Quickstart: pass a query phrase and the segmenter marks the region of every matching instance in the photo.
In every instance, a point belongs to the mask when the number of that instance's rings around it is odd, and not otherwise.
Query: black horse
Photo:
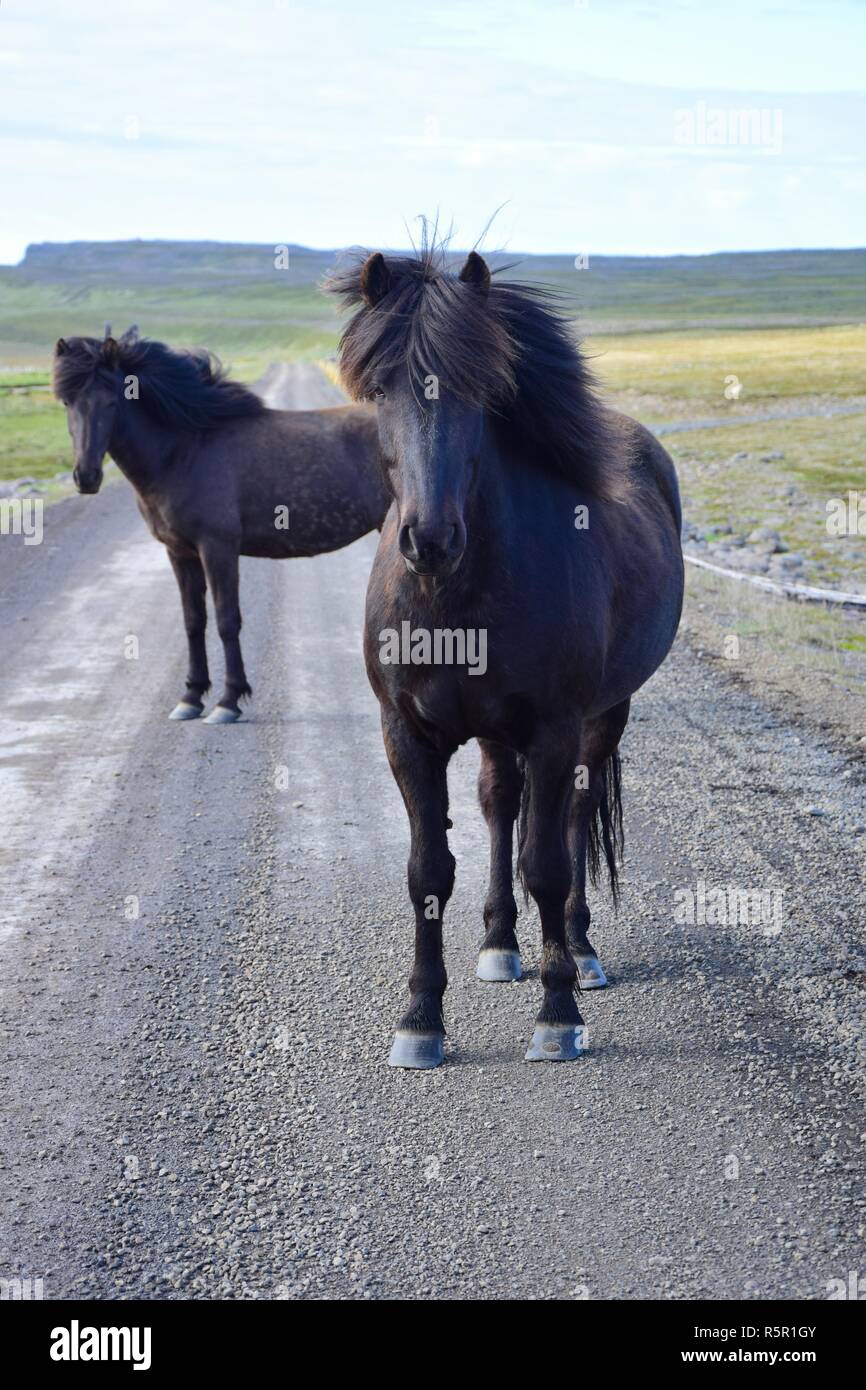
[[[415,257],[359,256],[333,274],[327,286],[356,310],[341,339],[342,380],[354,398],[377,402],[381,459],[392,500],[368,587],[365,641],[368,675],[380,703],[386,751],[412,827],[408,879],[416,923],[410,1006],[398,1028],[389,1061],[398,1067],[433,1067],[444,1058],[442,912],[452,892],[455,864],[448,845],[447,765],[457,746],[475,736],[481,745],[480,799],[490,830],[492,855],[479,974],[483,980],[514,979],[520,972],[512,878],[513,828],[519,816],[518,870],[541,915],[543,999],[527,1060],[565,1060],[578,1056],[586,1039],[573,988],[607,983],[589,939],[585,880],[605,858],[614,894],[622,831],[618,748],[633,694],[664,660],[678,627],[683,588],[678,486],[671,459],[649,431],[600,405],[579,349],[549,293],[521,284],[492,282],[486,263],[473,251],[456,276],[440,250],[425,248]]]
[[[225,689],[206,723],[232,723],[240,717],[239,700],[251,694],[240,650],[239,555],[278,558],[315,555],[343,547],[381,525],[389,502],[377,463],[378,441],[375,409],[353,405],[310,411],[270,410],[256,394],[225,376],[217,361],[208,352],[179,352],[131,332],[118,340],[75,337],[57,342],[54,361],[54,392],[65,406],[75,454],[74,479],[80,493],[96,493],[101,485],[103,459],[108,452],[135,489],[139,507],[152,534],[166,546],[180,591],[189,648],[189,668],[184,695],[169,717],[184,720],[200,717],[210,684],[205,644],[206,588],[210,588],[225,656]]]

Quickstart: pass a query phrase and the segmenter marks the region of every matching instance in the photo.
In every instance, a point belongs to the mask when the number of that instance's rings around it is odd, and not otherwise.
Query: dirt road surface
[[[0,1119],[0,1279],[43,1278],[46,1297],[151,1298],[827,1298],[833,1282],[866,1270],[862,1168],[863,881],[866,808],[862,763],[764,708],[745,689],[700,661],[684,632],[666,666],[638,696],[623,747],[627,844],[621,912],[597,898],[597,943],[613,986],[583,998],[591,1051],[579,1062],[551,1067],[522,1061],[540,994],[536,913],[524,908],[519,926],[528,976],[517,985],[483,985],[474,977],[487,865],[486,832],[475,800],[476,748],[461,750],[451,776],[457,887],[447,915],[447,1064],[431,1074],[388,1069],[389,1037],[403,1005],[411,948],[405,815],[383,755],[377,712],[363,672],[360,637],[365,585],[376,537],[317,560],[242,563],[243,646],[256,695],[240,725],[171,724],[166,716],[183,688],[184,641],[172,574],[122,482],[47,510],[42,546],[0,536],[0,766],[2,1115]],[[317,369],[276,367],[265,381],[272,405],[319,406],[337,395]],[[701,885],[759,891],[761,910],[701,912]],[[214,631],[210,660],[222,670]]]

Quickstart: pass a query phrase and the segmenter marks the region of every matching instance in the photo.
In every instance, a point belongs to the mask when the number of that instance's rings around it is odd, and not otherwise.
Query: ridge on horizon
[[[291,253],[307,256],[337,256],[353,246],[367,244],[363,242],[347,243],[340,246],[318,247],[290,241],[231,241],[214,238],[130,237],[124,238],[53,240],[28,242],[21,260],[0,265],[3,271],[20,269],[26,266],[29,258],[42,259],[63,251],[104,251],[124,248],[193,251],[258,251],[283,246]],[[682,251],[661,253],[651,252],[605,253],[589,249],[586,253],[591,260],[609,262],[674,261],[678,260],[705,261],[718,257],[772,257],[800,255],[827,256],[866,253],[865,245],[848,247],[796,246],[758,249],[744,248],[730,249],[722,248],[705,252]],[[517,258],[521,260],[574,261],[572,253],[557,251],[528,251],[493,248],[483,253],[488,259]],[[410,247],[389,246],[378,248],[394,254],[411,254]],[[469,248],[454,245],[454,256],[465,254]]]

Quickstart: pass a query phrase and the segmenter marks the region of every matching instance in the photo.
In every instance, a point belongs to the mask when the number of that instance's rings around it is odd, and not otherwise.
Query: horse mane
[[[368,306],[362,289],[362,270],[369,253],[356,248],[326,279],[322,288],[355,310],[340,339],[340,373],[351,398],[364,399],[395,367],[407,367],[413,385],[432,373],[454,395],[489,412],[504,441],[518,446],[536,467],[551,469],[595,496],[622,501],[630,490],[632,445],[622,423],[601,403],[591,371],[570,326],[562,296],[546,286],[493,279],[486,291],[460,281],[444,244],[425,244],[413,255],[385,255],[391,288],[373,309]]]
[[[100,380],[110,384],[115,382],[117,372],[137,377],[140,402],[147,413],[160,424],[181,429],[200,430],[212,429],[229,420],[261,414],[267,409],[263,401],[243,384],[229,379],[219,360],[207,350],[175,350],[158,341],[128,335],[117,340],[75,337],[60,341],[55,350],[53,369],[53,390],[58,399],[71,400]]]

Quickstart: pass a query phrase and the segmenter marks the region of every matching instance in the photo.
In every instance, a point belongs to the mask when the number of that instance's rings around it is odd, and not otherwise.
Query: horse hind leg
[[[576,784],[570,803],[567,836],[572,868],[572,882],[565,913],[567,942],[577,967],[581,990],[604,988],[608,981],[589,936],[591,916],[586,897],[586,884],[588,861],[591,881],[596,884],[602,853],[606,861],[615,904],[617,899],[616,855],[621,852],[622,840],[618,745],[628,719],[630,701],[625,701],[603,715],[584,722],[581,732],[580,761],[576,770]]]
[[[522,881],[538,905],[543,940],[541,975],[544,994],[526,1061],[568,1061],[584,1053],[587,1033],[574,995],[577,971],[566,942],[565,905],[570,886],[570,864],[565,832],[565,814],[573,776],[567,745],[564,755],[561,746],[526,758],[526,785],[522,801],[519,867]]]
[[[170,551],[169,556],[177,581],[181,599],[188,644],[189,667],[183,697],[170,713],[169,719],[179,721],[189,721],[200,717],[203,712],[203,697],[210,688],[205,636],[207,618],[205,572],[198,556],[179,556]]]
[[[241,615],[239,600],[239,558],[237,548],[233,545],[209,542],[203,549],[203,562],[208,582],[213,598],[218,630],[225,656],[225,682],[223,694],[204,722],[208,724],[230,724],[238,721],[241,717],[240,700],[253,695],[246,676],[240,645]]]
[[[521,978],[522,970],[516,933],[517,907],[513,890],[513,857],[514,827],[519,811],[522,781],[516,755],[504,745],[480,739],[481,759],[478,787],[479,800],[490,833],[490,879],[484,910],[485,935],[480,950],[476,974],[484,982],[509,982]]]

